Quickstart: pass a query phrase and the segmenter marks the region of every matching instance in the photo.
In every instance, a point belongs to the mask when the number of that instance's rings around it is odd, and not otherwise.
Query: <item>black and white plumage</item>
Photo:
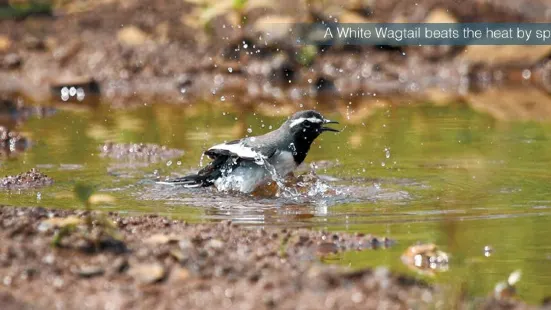
[[[188,187],[204,187],[214,185],[220,190],[229,190],[249,193],[259,186],[274,177],[284,177],[300,165],[304,160],[313,141],[322,133],[326,131],[339,132],[337,130],[323,125],[339,122],[327,120],[317,111],[310,110],[296,113],[285,122],[277,129],[260,136],[245,138],[213,146],[203,153],[213,160],[198,173],[160,183],[167,184],[178,184]]]

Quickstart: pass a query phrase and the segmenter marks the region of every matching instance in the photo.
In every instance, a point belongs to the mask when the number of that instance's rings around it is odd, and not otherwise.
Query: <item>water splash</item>
[[[205,154],[206,153],[202,153],[200,158],[199,165],[201,167],[203,167],[203,162]]]

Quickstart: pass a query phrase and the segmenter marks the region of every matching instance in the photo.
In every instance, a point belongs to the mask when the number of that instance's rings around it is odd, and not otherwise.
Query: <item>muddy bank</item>
[[[228,222],[215,224],[191,225],[159,216],[124,216],[109,214],[108,218],[93,215],[91,228],[86,228],[87,213],[33,208],[0,207],[0,274],[2,278],[0,293],[3,303],[9,309],[77,309],[90,308],[137,309],[170,309],[174,308],[203,309],[265,309],[269,308],[284,309],[300,307],[306,309],[357,309],[376,308],[384,304],[388,309],[424,308],[444,302],[440,289],[411,278],[393,274],[384,268],[351,271],[341,267],[321,264],[320,260],[347,250],[381,250],[392,241],[367,235],[353,235],[289,229],[245,229]],[[506,305],[521,309],[526,307],[516,302],[488,300],[494,309]],[[61,239],[58,235],[69,227],[73,229]],[[115,229],[106,234],[108,226]]]
[[[404,94],[422,99],[446,96],[460,98],[468,92],[492,85],[528,83],[547,91],[549,87],[548,47],[483,47],[360,47],[302,48],[289,42],[286,35],[273,32],[270,23],[313,21],[368,22],[548,22],[551,4],[546,1],[470,1],[458,3],[448,1],[426,0],[413,3],[396,1],[358,1],[313,3],[309,6],[302,2],[285,1],[279,5],[255,6],[247,3],[241,11],[229,8],[217,10],[217,4],[207,1],[203,4],[181,1],[101,1],[88,4],[72,1],[41,14],[0,22],[0,92],[18,92],[36,100],[81,101],[90,98],[104,98],[115,104],[140,104],[157,100],[169,100],[173,102],[189,102],[198,98],[223,101],[234,96],[244,97],[243,101],[263,99],[269,101],[318,99],[324,96],[352,100],[357,97]],[[205,21],[206,11],[211,9],[217,14]],[[241,25],[235,18],[236,14],[248,21]]]
[[[42,173],[37,169],[33,168],[27,172],[23,173],[13,176],[6,176],[0,179],[0,189],[6,189],[10,190],[17,189],[25,189],[36,188],[45,186],[53,184],[53,179]]]

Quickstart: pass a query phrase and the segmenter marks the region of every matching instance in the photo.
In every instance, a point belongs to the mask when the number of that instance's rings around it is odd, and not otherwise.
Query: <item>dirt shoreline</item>
[[[387,309],[430,308],[452,306],[466,306],[463,300],[444,300],[441,288],[406,276],[396,275],[383,268],[352,271],[342,267],[319,263],[323,258],[347,250],[360,250],[373,251],[391,244],[391,240],[358,234],[331,233],[299,229],[245,228],[227,222],[212,224],[189,224],[154,215],[126,216],[110,213],[107,218],[115,224],[116,233],[105,234],[104,219],[95,215],[91,230],[84,234],[74,232],[60,239],[57,247],[52,246],[52,242],[63,228],[55,228],[86,221],[88,212],[37,208],[17,208],[2,206],[0,210],[0,301],[5,309],[283,309],[375,309],[383,306]],[[496,309],[525,309],[529,307],[515,300],[500,301],[489,298],[476,303],[475,308]]]
[[[469,92],[492,86],[506,84],[533,84],[544,92],[551,90],[549,56],[551,52],[547,47],[462,47],[456,48],[384,47],[334,47],[320,50],[311,55],[274,34],[270,43],[264,39],[269,31],[264,22],[302,21],[379,22],[549,22],[547,1],[471,1],[462,2],[427,0],[415,2],[371,1],[367,4],[356,1],[345,3],[326,1],[323,7],[302,7],[301,2],[286,1],[279,7],[258,8],[247,10],[247,21],[242,30],[231,26],[231,10],[209,22],[210,31],[197,23],[202,6],[183,1],[131,0],[127,1],[99,1],[84,7],[62,7],[48,15],[30,16],[16,20],[0,20],[0,93],[21,95],[34,101],[56,101],[105,100],[114,105],[128,105],[167,101],[177,103],[193,102],[199,99],[214,101],[237,96],[244,102],[263,100],[268,102],[321,100],[325,97],[350,101],[367,96],[405,95],[421,100],[442,98],[459,100]]]

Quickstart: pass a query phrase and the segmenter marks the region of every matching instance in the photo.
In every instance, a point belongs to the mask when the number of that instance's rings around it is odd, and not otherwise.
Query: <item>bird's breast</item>
[[[292,152],[288,151],[282,151],[273,157],[271,162],[279,176],[283,177],[296,169],[297,165],[293,156]]]

